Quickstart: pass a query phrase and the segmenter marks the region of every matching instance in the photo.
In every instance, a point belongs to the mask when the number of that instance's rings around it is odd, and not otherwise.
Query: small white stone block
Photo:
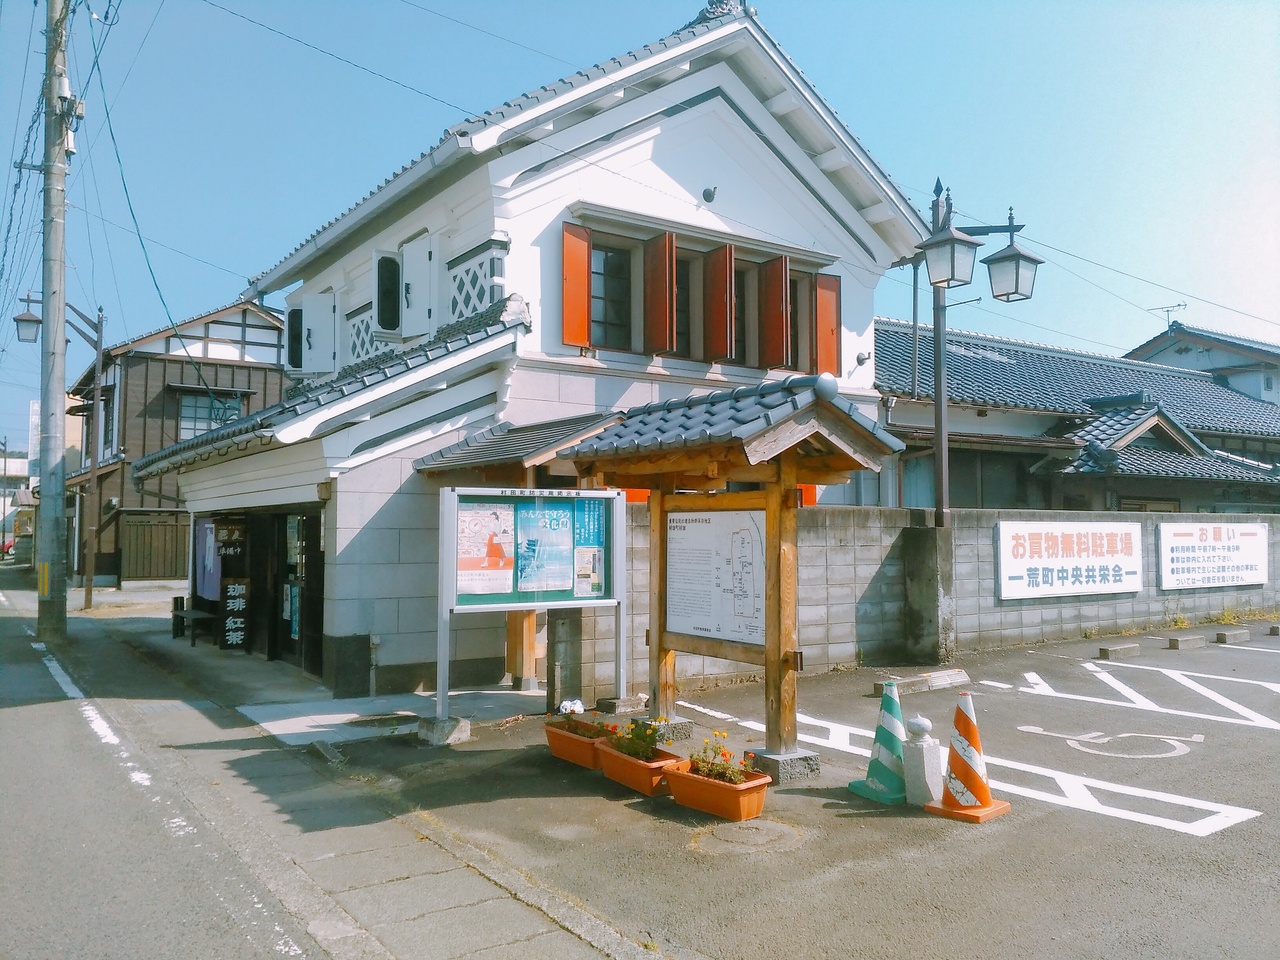
[[[906,722],[910,738],[903,743],[904,774],[907,804],[921,808],[927,803],[941,800],[943,787],[943,768],[942,745],[938,740],[928,735],[933,725],[925,718],[918,715]]]
[[[1119,660],[1140,656],[1140,645],[1136,643],[1124,643],[1100,647],[1098,658],[1105,660]]]
[[[451,717],[441,721],[437,717],[421,718],[418,725],[418,738],[434,746],[449,745],[465,742],[471,739],[469,720]]]
[[[1205,646],[1205,640],[1204,636],[1195,635],[1191,636],[1172,637],[1168,638],[1168,648],[1172,650],[1180,650],[1197,648]]]
[[[1227,629],[1218,631],[1215,638],[1217,643],[1222,644],[1244,641],[1249,640],[1249,632],[1247,628],[1229,628]]]

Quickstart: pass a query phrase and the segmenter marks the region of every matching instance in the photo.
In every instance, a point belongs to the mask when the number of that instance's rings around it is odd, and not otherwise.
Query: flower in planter
[[[713,737],[705,739],[701,748],[690,755],[690,772],[700,776],[729,783],[738,784],[745,782],[748,773],[753,771],[754,753],[747,752],[740,760],[727,746],[728,732],[713,731]]]
[[[633,720],[620,729],[617,725],[609,725],[607,733],[609,745],[619,752],[645,762],[653,761],[663,732],[660,726],[643,719],[639,724]],[[659,724],[665,723],[665,717],[659,717],[655,723]],[[673,741],[664,738],[663,745],[670,745]]]
[[[570,714],[561,715],[546,721],[546,725],[583,737],[593,739],[607,736],[610,728],[604,723],[599,714],[593,711],[589,717]],[[548,713],[548,717],[555,716]]]

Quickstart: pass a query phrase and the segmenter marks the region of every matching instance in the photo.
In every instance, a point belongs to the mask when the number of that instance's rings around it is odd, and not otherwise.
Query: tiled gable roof
[[[1170,324],[1168,329],[1128,352],[1128,357],[1142,357],[1154,351],[1162,342],[1176,339],[1177,335],[1184,332],[1194,338],[1218,342],[1228,346],[1241,348],[1249,351],[1266,354],[1276,359],[1280,359],[1280,343],[1232,334],[1175,321]]]
[[[649,404],[628,410],[620,421],[560,455],[567,458],[582,459],[629,456],[660,450],[684,449],[746,441],[769,428],[824,400],[878,439],[892,452],[905,447],[874,421],[860,413],[852,402],[835,393],[835,380],[828,375],[815,376],[793,376],[776,381],[677,400]]]
[[[1088,399],[1143,391],[1188,429],[1199,432],[1280,438],[1280,408],[1216,383],[1209,374],[962,331],[948,330],[946,352],[949,402],[969,405],[1080,415],[1094,415]],[[878,317],[875,322],[876,387],[888,395],[911,396],[912,324]],[[919,395],[933,397],[933,328],[920,326]]]
[[[150,474],[156,465],[178,456],[253,436],[411,370],[419,368],[488,338],[521,326],[528,329],[530,321],[526,303],[519,295],[511,295],[471,318],[443,327],[428,341],[404,350],[379,353],[343,369],[330,379],[293,388],[281,402],[218,428],[162,449],[138,460],[134,467],[135,479],[141,479]]]

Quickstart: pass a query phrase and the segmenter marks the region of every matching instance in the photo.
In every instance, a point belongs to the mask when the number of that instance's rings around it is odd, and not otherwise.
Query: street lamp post
[[[80,319],[91,333],[85,331],[69,318],[65,318],[65,327],[73,331],[95,350],[93,402],[89,421],[90,461],[89,492],[85,508],[87,543],[85,560],[84,609],[91,609],[95,573],[100,500],[97,479],[100,456],[102,368],[105,318],[101,306],[95,320],[68,302],[66,307]],[[28,310],[14,318],[20,342],[35,342],[40,332],[42,319]],[[42,302],[29,296],[23,299],[28,305]],[[42,523],[48,518],[49,513],[41,512]],[[66,562],[64,554],[61,566],[65,572]],[[58,512],[60,523],[62,510]]]
[[[935,527],[949,527],[949,466],[948,391],[945,356],[947,289],[971,283],[977,248],[982,244],[975,237],[1008,232],[1009,240],[1007,247],[981,261],[988,267],[993,297],[1008,303],[1031,298],[1036,269],[1043,260],[1017,246],[1013,236],[1024,227],[1015,223],[1011,207],[1007,226],[966,226],[962,232],[951,224],[953,210],[949,190],[943,200],[943,187],[939,179],[935,185],[932,209],[931,236],[916,248],[922,252],[915,259],[916,264],[923,257],[933,291],[934,401],[935,428],[934,445]]]

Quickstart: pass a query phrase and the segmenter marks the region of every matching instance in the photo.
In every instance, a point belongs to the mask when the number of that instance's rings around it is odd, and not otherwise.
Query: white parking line
[[[1198,837],[1204,837],[1261,815],[1259,811],[1081,776],[1036,765],[1001,759],[983,754],[988,767],[1002,767],[1046,778],[1054,782],[1060,792],[1056,793],[994,779],[988,780],[993,790],[1123,820],[1145,824]],[[801,715],[796,716],[799,723],[826,729],[829,733],[823,737],[798,732],[799,741],[869,758],[871,751],[851,743],[851,736],[874,738],[874,731]],[[1125,808],[1104,801],[1098,794],[1111,794],[1139,798],[1148,809],[1153,801],[1177,808],[1175,812],[1204,811],[1207,815],[1188,821]],[[766,728],[759,722],[739,720],[738,725],[762,733]],[[942,768],[945,774],[947,754],[944,750]]]
[[[1227,716],[1163,707],[1129,687],[1106,670],[1093,663],[1086,663],[1082,666],[1099,680],[1118,692],[1126,699],[1119,700],[1057,691],[1035,672],[1024,673],[1028,685],[1018,688],[1019,692],[1061,699],[1138,709],[1155,713],[1271,729],[1280,730],[1280,723],[1187,679],[1194,677],[1257,685],[1280,693],[1280,684],[1232,677],[1228,677],[1116,662],[1108,668],[1127,668],[1147,670],[1161,673],[1188,689],[1192,689],[1231,711],[1237,716]]]

